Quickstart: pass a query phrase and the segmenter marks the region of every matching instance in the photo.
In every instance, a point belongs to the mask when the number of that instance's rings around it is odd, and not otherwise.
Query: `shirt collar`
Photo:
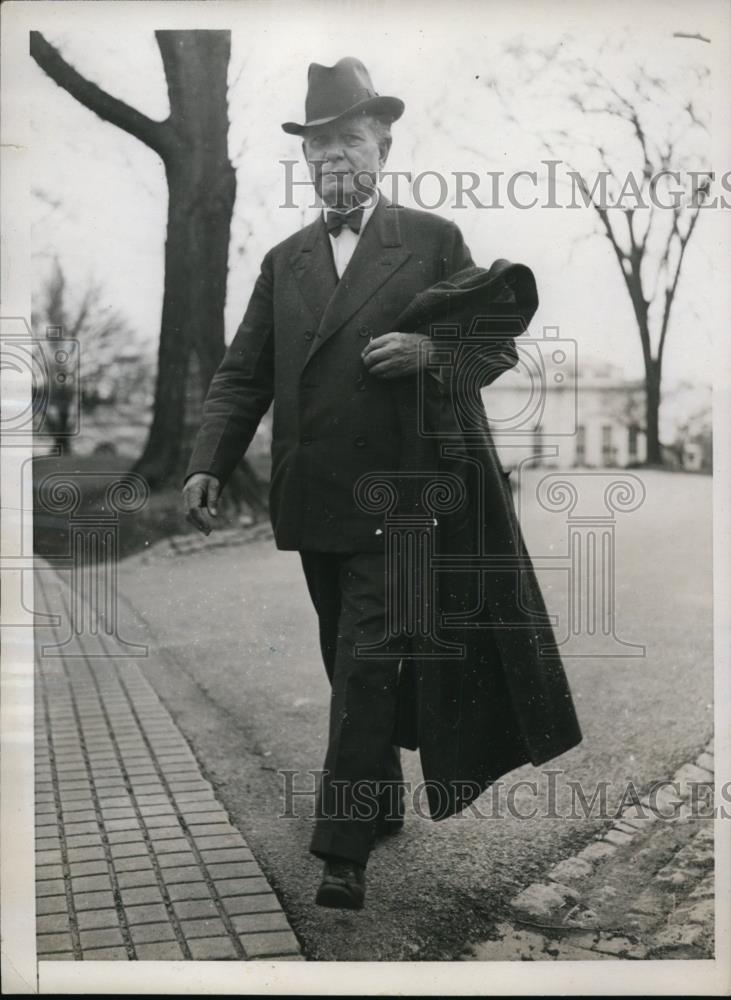
[[[363,214],[359,236],[362,233],[378,203],[380,195],[379,189],[376,188],[373,195],[363,208]],[[323,205],[322,210],[322,218],[326,221],[327,211],[331,210],[330,206]],[[347,212],[341,212],[341,214],[347,214],[362,206],[356,206]]]

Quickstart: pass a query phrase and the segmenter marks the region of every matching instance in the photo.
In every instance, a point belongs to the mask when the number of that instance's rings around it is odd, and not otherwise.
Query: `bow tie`
[[[326,227],[329,234],[335,237],[339,236],[344,226],[350,229],[355,233],[359,233],[361,228],[364,209],[361,207],[346,213],[339,212],[335,210],[329,210],[326,215]]]

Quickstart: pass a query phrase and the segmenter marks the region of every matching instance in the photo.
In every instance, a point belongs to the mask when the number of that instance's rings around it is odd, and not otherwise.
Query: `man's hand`
[[[384,378],[394,378],[414,374],[423,366],[426,356],[425,352],[419,346],[422,341],[429,339],[425,334],[391,332],[371,340],[362,353],[363,362],[370,374]]]
[[[220,493],[221,485],[217,477],[203,473],[196,473],[189,478],[183,487],[183,504],[187,520],[206,535],[210,534],[212,525],[209,517],[217,517],[217,501]]]

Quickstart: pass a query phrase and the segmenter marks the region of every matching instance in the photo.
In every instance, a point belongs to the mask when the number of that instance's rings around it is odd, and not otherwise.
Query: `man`
[[[414,384],[428,357],[421,344],[429,334],[428,322],[408,331],[397,322],[426,290],[449,288],[448,301],[472,290],[475,268],[457,226],[439,216],[393,206],[378,192],[377,181],[391,146],[390,126],[405,110],[399,98],[377,96],[363,63],[348,56],[331,67],[310,65],[304,124],[286,123],[283,130],[303,137],[303,153],[324,208],[320,218],[266,253],[246,314],[211,384],[184,488],[184,504],[193,523],[208,534],[220,490],[249,445],[259,421],[274,400],[270,508],[277,547],[300,552],[305,577],[319,620],[320,646],[332,689],[329,736],[311,851],[326,862],[316,901],[322,905],[358,909],[364,904],[366,863],[376,837],[399,830],[403,822],[402,800],[392,792],[402,778],[397,745],[420,747],[424,773],[446,789],[446,806],[431,813],[450,816],[502,773],[529,760],[540,763],[578,742],[578,730],[560,664],[545,668],[535,662],[540,639],[555,652],[549,625],[529,619],[513,650],[509,614],[526,616],[513,575],[494,573],[488,593],[496,639],[470,636],[458,665],[437,660],[411,671],[392,653],[361,656],[366,645],[378,649],[389,627],[385,612],[396,584],[385,551],[384,510],[363,497],[361,488],[370,476],[397,477],[411,464],[409,483],[422,474],[425,453],[416,431]],[[503,532],[491,547],[525,559],[509,496],[492,448],[487,479],[465,450],[459,472],[474,504],[482,493],[493,505],[489,530]],[[485,575],[461,573],[444,591],[444,607],[474,616],[474,594],[461,583]],[[469,556],[475,552],[475,533],[465,534],[465,518],[446,515],[440,531]],[[489,346],[493,378],[517,361],[512,341]],[[431,410],[440,412],[449,387],[439,370],[426,373]],[[486,288],[510,292],[504,279],[490,269]],[[514,679],[503,661],[515,652],[519,660]],[[442,284],[454,275],[468,275],[467,285]],[[535,587],[533,611],[545,612]],[[456,473],[446,471],[441,481],[453,482]]]

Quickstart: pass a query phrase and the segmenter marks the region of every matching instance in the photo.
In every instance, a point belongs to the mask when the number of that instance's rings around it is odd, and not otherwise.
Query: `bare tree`
[[[658,134],[645,115],[667,88],[665,81],[650,74],[640,64],[626,95],[596,67],[581,62],[582,90],[571,95],[572,102],[582,114],[603,116],[623,124],[634,142],[641,161],[641,168],[623,178],[612,162],[611,154],[602,146],[597,148],[605,175],[614,182],[616,194],[636,203],[634,207],[611,209],[601,193],[593,193],[586,176],[579,173],[581,189],[587,202],[594,210],[617,261],[632,305],[641,344],[645,374],[645,427],[648,464],[662,464],[663,460],[659,431],[663,358],[671,316],[687,248],[695,230],[709,190],[709,178],[704,174],[690,196],[690,204],[677,200],[672,207],[663,207],[647,197],[649,185],[664,171],[677,172],[697,165],[689,162],[686,145],[689,134],[707,130],[705,124],[699,117],[692,94],[679,101],[677,125]]]
[[[74,377],[56,377],[67,373],[62,363],[56,363],[54,350],[47,352],[47,385],[37,387],[45,393],[46,405],[43,410],[44,427],[54,434],[56,446],[62,455],[71,451],[72,416],[78,409],[89,411],[97,400],[100,379],[135,340],[134,333],[122,314],[104,304],[103,290],[98,283],[90,282],[75,307],[69,300],[68,287],[62,266],[56,258],[46,279],[34,297],[32,313],[32,324],[35,335],[41,341],[52,333],[58,333],[65,339],[76,340],[79,346],[78,382]]]
[[[576,39],[566,35],[551,46],[537,47],[519,36],[506,46],[499,65],[480,77],[486,102],[490,102],[488,141],[493,150],[504,151],[506,138],[494,118],[499,115],[505,125],[533,138],[541,155],[569,168],[566,178],[573,196],[593,212],[596,232],[608,240],[632,308],[641,345],[645,376],[645,420],[648,464],[663,464],[659,430],[663,358],[680,279],[709,189],[707,103],[708,69],[702,66],[683,66],[659,74],[647,68],[651,56],[641,55],[626,37],[602,44],[592,58],[576,55]],[[486,159],[482,133],[475,129],[475,103],[466,111],[448,117],[441,111],[439,126],[447,119],[453,132],[456,119],[472,117],[472,146],[459,145]],[[674,198],[657,179],[674,174]]]
[[[164,121],[155,121],[83,77],[39,32],[30,32],[30,54],[49,77],[92,112],[138,139],[161,157],[165,168],[169,193],[165,264],[165,278],[153,419],[145,449],[135,468],[155,487],[179,482],[187,457],[188,444],[180,430],[194,422],[186,414],[186,400],[200,400],[224,352],[224,313],[231,219],[236,191],[235,172],[228,156],[227,72],[230,54],[230,32],[221,30],[156,31],[166,79],[171,113]],[[197,357],[194,369],[200,384],[191,386],[191,356]]]

